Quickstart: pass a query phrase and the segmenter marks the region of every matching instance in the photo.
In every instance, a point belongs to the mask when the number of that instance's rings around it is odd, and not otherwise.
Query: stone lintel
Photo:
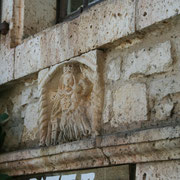
[[[131,135],[124,137],[120,137],[120,135],[101,136],[95,139],[85,140],[54,146],[43,148],[29,150],[25,150],[3,154],[0,155],[0,172],[7,173],[12,176],[17,176],[19,175],[52,172],[59,171],[72,170],[84,168],[100,167],[101,166],[113,165],[131,163],[149,162],[156,161],[163,161],[167,160],[180,159],[180,142],[179,133],[180,127],[178,126],[175,128],[171,127],[167,127],[163,128],[146,130],[138,132],[132,133]],[[171,135],[167,138],[166,133]],[[153,133],[154,137],[153,139],[151,135]],[[128,139],[128,143],[126,142]]]

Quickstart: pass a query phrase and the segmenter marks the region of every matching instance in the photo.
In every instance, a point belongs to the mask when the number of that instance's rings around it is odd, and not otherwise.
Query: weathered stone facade
[[[136,164],[136,180],[143,180],[157,179],[169,180],[180,179],[180,0],[160,0],[156,1],[140,0],[105,0],[85,11],[77,18],[57,25],[53,25],[54,10],[49,18],[51,23],[45,22],[36,27],[29,20],[25,14],[28,13],[28,0],[14,1],[3,1],[2,19],[10,23],[10,31],[6,36],[0,35],[0,113],[6,112],[10,115],[10,119],[4,126],[7,133],[0,157],[0,172],[15,176],[70,170],[126,164]],[[37,18],[45,19],[46,11],[37,15]],[[26,13],[19,15],[17,11]],[[49,7],[54,5],[52,1]],[[31,34],[28,38],[22,39]]]

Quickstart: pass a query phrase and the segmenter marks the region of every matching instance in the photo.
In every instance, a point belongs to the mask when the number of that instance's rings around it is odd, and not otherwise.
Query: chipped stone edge
[[[15,152],[2,154],[0,156],[0,172],[7,173],[12,176],[16,176],[25,174],[29,174],[60,171],[77,169],[82,168],[98,167],[101,166],[122,164],[129,163],[149,162],[154,161],[161,161],[173,159],[180,159],[180,132],[180,126],[174,127],[168,127],[162,128],[152,129],[136,132],[126,137],[121,137],[117,134],[112,136],[101,136],[94,139],[84,140],[50,147],[34,149],[30,150],[23,150]],[[153,139],[152,137],[147,135],[152,133],[157,135],[157,137]],[[168,139],[164,132],[170,132],[171,135]],[[158,134],[160,130],[162,133]],[[143,132],[143,138],[141,138]],[[103,143],[104,140],[107,143]]]

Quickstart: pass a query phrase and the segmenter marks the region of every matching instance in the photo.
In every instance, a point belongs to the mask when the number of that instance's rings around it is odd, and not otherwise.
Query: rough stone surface
[[[136,16],[137,24],[136,23],[138,31],[139,30],[146,27],[151,25],[155,23],[163,20],[169,18],[178,14],[180,14],[180,1],[178,0],[159,0],[158,3],[154,0],[148,1],[150,0],[140,0],[138,1],[137,10],[137,18]]]
[[[26,150],[19,152],[10,153],[5,156],[1,154],[0,172],[7,173],[7,172],[11,175],[18,175],[31,174],[51,172],[67,170],[72,170],[84,168],[105,166],[123,164],[143,162],[151,162],[152,160],[161,161],[179,159],[180,145],[179,139],[167,139],[165,140],[152,142],[138,143],[139,144],[133,143],[134,144],[106,147],[96,147],[94,142],[91,149],[82,149],[78,145],[78,151],[72,150],[73,146],[67,151],[63,151],[62,154],[55,150],[55,153],[51,151],[52,147],[42,149]],[[63,145],[58,145],[59,149],[63,149]],[[37,157],[37,151],[41,155]],[[45,153],[47,155],[42,155]],[[22,158],[22,154],[24,155]],[[13,160],[9,160],[12,158]]]
[[[174,161],[169,161],[161,162],[147,163],[137,164],[136,167],[136,177],[137,179],[148,180],[179,180],[180,178],[180,161],[178,160]]]
[[[105,1],[93,7],[89,10],[85,12],[79,17],[69,22],[62,23],[56,26],[37,35],[37,37],[25,40],[24,43],[16,48],[16,55],[15,59],[16,69],[15,78],[19,78],[32,73],[40,69],[69,59],[75,56],[79,55],[95,48],[113,41],[125,36],[135,31],[135,3],[130,0],[124,0],[122,1],[117,0],[113,1]],[[20,68],[26,60],[26,66],[23,70]]]
[[[36,140],[37,142],[38,136],[38,129],[39,131],[38,124],[38,102],[33,102],[35,103],[30,103],[24,110],[22,114],[22,118],[24,118],[24,128],[22,136],[22,142],[20,143],[24,144],[28,144],[29,141],[34,141]]]
[[[161,99],[169,94],[180,92],[180,83],[179,78],[180,80],[180,74],[179,72],[175,72],[168,76],[166,75],[161,76],[158,78],[157,78],[150,82],[150,94],[153,98],[154,97],[158,99]]]
[[[0,88],[0,113],[7,112],[10,116],[9,120],[3,127],[7,133],[2,151],[7,152],[0,155],[0,171],[12,175],[19,175],[88,168],[93,168],[112,165],[135,163],[144,168],[140,163],[154,162],[147,169],[147,178],[155,177],[150,172],[158,171],[156,178],[160,178],[158,173],[161,172],[168,176],[165,170],[168,165],[160,166],[156,161],[167,161],[180,159],[180,120],[180,37],[180,17],[177,11],[177,16],[147,28],[141,31],[135,32],[135,8],[137,28],[147,27],[152,23],[161,21],[172,16],[176,5],[178,11],[178,1],[161,0],[158,4],[154,1],[130,0],[108,0],[101,2],[81,13],[79,17],[59,24],[24,40],[25,41],[14,49],[10,49],[11,32],[5,36],[1,36],[0,51],[0,59],[1,63],[0,70],[0,84],[4,84]],[[13,26],[11,22],[12,8],[12,3],[8,0],[3,8],[8,13],[3,12],[3,18],[10,22],[10,30]],[[22,14],[17,9],[23,10],[23,6],[17,6],[25,0],[17,0],[18,4],[13,8],[19,18]],[[46,147],[41,146],[63,142],[63,144]],[[175,178],[175,170],[173,169],[169,179]],[[18,23],[20,19],[16,19],[17,30],[23,25]],[[169,166],[179,167],[176,162],[172,162]],[[144,171],[138,176],[144,180]],[[150,19],[150,10],[154,15]],[[148,12],[142,12],[147,8]],[[65,135],[69,138],[63,139]],[[168,12],[166,11],[169,2]],[[155,18],[155,14],[160,16]],[[70,131],[66,130],[67,126]],[[63,136],[59,135],[63,132]],[[46,140],[50,140],[48,144]],[[155,5],[155,8],[150,5]]]
[[[171,49],[171,45],[169,41],[166,42],[162,43],[161,43],[151,47],[145,48],[131,54],[129,54],[126,58],[125,56],[123,67],[124,65],[125,79],[127,79],[134,75],[150,75],[154,73],[159,73],[168,71],[171,64],[172,64]]]
[[[156,104],[154,109],[155,111],[155,118],[159,120],[165,120],[165,119],[170,117],[171,116],[174,105],[174,104],[171,100],[170,98],[164,98],[164,99],[160,101]]]
[[[21,45],[16,48],[15,53],[15,79],[28,75],[28,74],[36,72],[38,70],[38,66],[40,62],[41,56],[40,42],[40,38],[38,35],[38,37],[31,39],[27,41]]]
[[[9,32],[6,36],[2,35],[0,35],[0,84],[3,84],[9,81],[13,80],[14,76],[14,49],[10,49],[10,43],[11,37],[10,39],[10,34]],[[2,22],[5,21],[11,24],[12,17],[13,11],[13,4],[11,0],[7,0],[2,3],[2,15],[1,20]],[[10,27],[11,29],[11,26]]]
[[[116,91],[114,97],[113,108],[114,114],[114,118],[111,123],[113,127],[119,125],[117,124],[126,123],[124,124],[129,123],[136,121],[140,121],[147,120],[147,103],[146,92],[146,88],[145,84],[141,84],[140,83],[136,84],[127,84],[121,87],[117,90]]]
[[[113,61],[109,63],[109,69],[107,75],[107,77],[108,79],[116,81],[116,80],[120,79],[120,73],[121,75],[120,71],[121,67],[120,66],[120,60],[118,59],[119,60],[114,61],[116,60],[111,60]]]
[[[25,0],[24,21],[24,37],[26,37],[32,35],[45,29],[54,25],[55,25],[56,21],[56,0]],[[48,17],[47,15],[48,13]]]
[[[110,90],[109,90],[104,94],[106,94],[105,97],[105,105],[103,113],[103,121],[104,123],[108,123],[111,119],[112,117],[112,107],[113,101],[112,97],[113,99],[112,95],[112,91]]]
[[[6,47],[3,47],[4,51],[0,51],[0,64],[1,62],[0,69],[0,84],[1,84],[5,83],[14,79],[14,49],[13,49],[9,51],[4,48]]]

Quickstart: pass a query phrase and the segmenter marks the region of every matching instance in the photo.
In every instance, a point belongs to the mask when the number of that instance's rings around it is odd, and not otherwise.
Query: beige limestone
[[[155,73],[159,73],[168,71],[170,69],[170,65],[172,65],[171,49],[171,45],[169,41],[166,41],[166,42],[154,45],[147,48],[142,49],[136,52],[134,52],[125,57],[123,65],[124,67],[123,69],[125,73],[124,74],[125,79],[129,79],[131,76],[140,75],[150,75]]]
[[[135,22],[134,23],[135,15],[135,3],[130,0],[124,0],[122,1],[116,0],[114,1],[105,1],[93,7],[89,10],[85,12],[79,17],[69,22],[62,23],[56,26],[37,35],[36,37],[25,40],[24,43],[16,48],[16,55],[15,59],[16,69],[15,78],[19,78],[32,73],[40,69],[69,59],[73,57],[81,54],[100,46],[118,39],[129,34],[134,32]],[[24,63],[25,60],[27,62],[26,66],[22,72],[20,64]],[[37,51],[33,53],[34,49]],[[108,11],[109,15],[106,15]]]
[[[136,15],[137,29],[139,30],[144,28],[153,24],[169,18],[176,15],[180,14],[180,1],[178,0],[158,0],[158,4],[156,0],[148,1],[150,0],[139,0],[137,6],[137,17]]]
[[[148,180],[179,180],[180,178],[180,161],[178,160],[176,160],[174,161],[157,162],[151,163],[147,163],[137,164],[136,169],[136,177],[137,179]]]
[[[124,124],[139,121],[147,120],[147,103],[146,92],[146,88],[145,84],[142,84],[138,83],[136,84],[127,84],[121,87],[117,90],[115,92],[113,105],[114,117],[112,121],[111,122],[112,126],[117,126],[121,124],[121,123]]]
[[[11,40],[10,36],[10,32],[6,35],[0,35],[0,84],[3,84],[10,81],[14,79],[14,49],[10,49],[10,40]],[[13,1],[9,0],[5,0],[7,1],[3,1],[2,6],[2,15],[1,20],[2,22],[5,21],[9,23],[10,25],[10,29],[11,29],[13,10]]]
[[[16,48],[15,53],[15,79],[22,77],[34,72],[38,71],[39,67],[38,69],[39,65],[41,56],[40,42],[40,38],[38,35],[36,38],[32,39],[21,45]]]
[[[1,159],[0,166],[1,172],[5,173],[9,172],[9,175],[17,175],[30,174],[60,171],[92,167],[97,167],[111,165],[122,164],[127,163],[150,162],[154,160],[158,161],[171,160],[179,158],[179,149],[180,145],[179,143],[179,139],[171,139],[167,140],[151,142],[142,143],[116,146],[102,147],[97,147],[93,145],[94,147],[90,149],[80,149],[77,151],[73,151],[72,148],[67,150],[68,152],[63,151],[61,154],[55,152],[55,154],[51,154],[52,147],[48,148],[39,149],[33,150],[26,150],[19,152],[10,153],[5,155],[1,155]],[[62,149],[64,145],[58,145],[59,149]],[[47,153],[49,155],[44,157],[43,152]],[[37,156],[36,152],[40,152],[40,156]],[[36,157],[38,158],[34,158],[32,152]],[[12,157],[14,160],[10,160]]]
[[[12,175],[19,175],[60,171],[132,163],[142,163],[180,159],[180,146],[179,142],[180,132],[179,124],[180,110],[180,96],[179,69],[180,65],[179,32],[179,16],[174,17],[165,25],[160,24],[149,27],[145,30],[132,35],[135,31],[135,5],[137,1],[106,0],[83,13],[76,19],[52,27],[28,39],[24,40],[23,44],[16,47],[15,51],[9,48],[10,36],[2,37],[0,54],[3,59],[0,69],[3,73],[2,77],[2,84],[17,79],[13,85],[9,84],[0,88],[0,112],[9,112],[10,120],[5,127],[7,134],[4,146],[6,151],[17,151],[0,154],[0,171]],[[80,140],[71,142],[67,142],[60,145],[45,147],[39,147],[39,141],[42,137],[42,133],[40,117],[50,124],[53,116],[58,119],[63,116],[65,120],[69,120],[67,114],[58,112],[62,107],[64,111],[68,105],[76,104],[76,109],[82,110],[78,113],[74,110],[69,114],[79,119],[87,116],[79,102],[94,108],[87,108],[88,113],[97,119],[90,118],[91,125],[98,130],[95,134],[93,131],[89,137],[84,137]],[[74,97],[68,97],[68,88],[64,91],[65,85],[68,80],[73,84],[73,79],[77,80],[72,92],[82,90],[86,95],[86,99],[81,93]],[[76,63],[78,72],[68,78],[61,70],[69,68]],[[102,105],[104,99],[104,110],[94,105],[100,98]],[[96,93],[95,98],[91,98],[92,85]],[[162,20],[171,16],[165,16],[166,12],[163,10]],[[11,73],[4,72],[7,68],[11,69]],[[48,104],[49,112],[43,107]],[[53,144],[53,137],[51,132],[50,138]],[[57,110],[52,113],[51,107]],[[104,49],[103,53],[96,49]],[[161,0],[157,6],[161,7]],[[142,179],[143,173],[138,176]],[[133,59],[137,60],[131,64]],[[80,81],[83,88],[80,88]],[[59,94],[64,95],[58,98]],[[151,115],[153,110],[155,114]]]
[[[160,101],[157,102],[154,108],[155,112],[155,118],[159,120],[164,120],[168,118],[172,115],[172,111],[174,107],[174,103],[172,101],[169,97],[165,97],[167,98],[164,98]]]
[[[175,72],[168,76],[166,75],[160,76],[160,77],[155,79],[150,82],[150,90],[149,94],[153,97],[158,98],[156,99],[161,99],[169,94],[180,92],[180,80],[179,82],[180,77],[180,73],[179,72]]]
[[[9,51],[4,49],[7,47],[3,47],[0,52],[0,61],[1,65],[0,66],[0,84],[3,84],[14,79],[14,49],[13,49]],[[3,49],[5,50],[2,50]]]
[[[112,60],[108,65],[109,67],[108,68],[107,77],[108,79],[116,81],[120,79],[121,71],[120,72],[121,66],[121,62],[119,57],[117,60]]]
[[[37,139],[38,127],[38,116],[37,116],[39,112],[38,111],[38,102],[36,102],[29,104],[25,109],[23,113],[24,119],[24,130],[22,136],[22,142],[28,142],[30,140],[32,141]]]
[[[137,144],[143,142],[159,141],[168,139],[177,139],[180,135],[180,126],[176,126],[175,128],[171,127],[158,128],[154,129],[149,129],[130,133],[126,136],[119,136],[119,134],[110,135],[106,136],[101,136],[96,139],[92,139],[77,141],[60,145],[41,148],[35,149],[29,149],[21,151],[16,151],[4,154],[0,154],[0,163],[26,159],[37,158],[41,156],[53,155],[65,152],[77,151],[82,150],[93,149],[96,145],[100,147],[105,147],[119,145],[133,144]],[[173,142],[168,145],[173,145]],[[94,144],[96,140],[97,144]],[[7,157],[7,154],[11,155]],[[100,139],[100,141],[97,140]]]

